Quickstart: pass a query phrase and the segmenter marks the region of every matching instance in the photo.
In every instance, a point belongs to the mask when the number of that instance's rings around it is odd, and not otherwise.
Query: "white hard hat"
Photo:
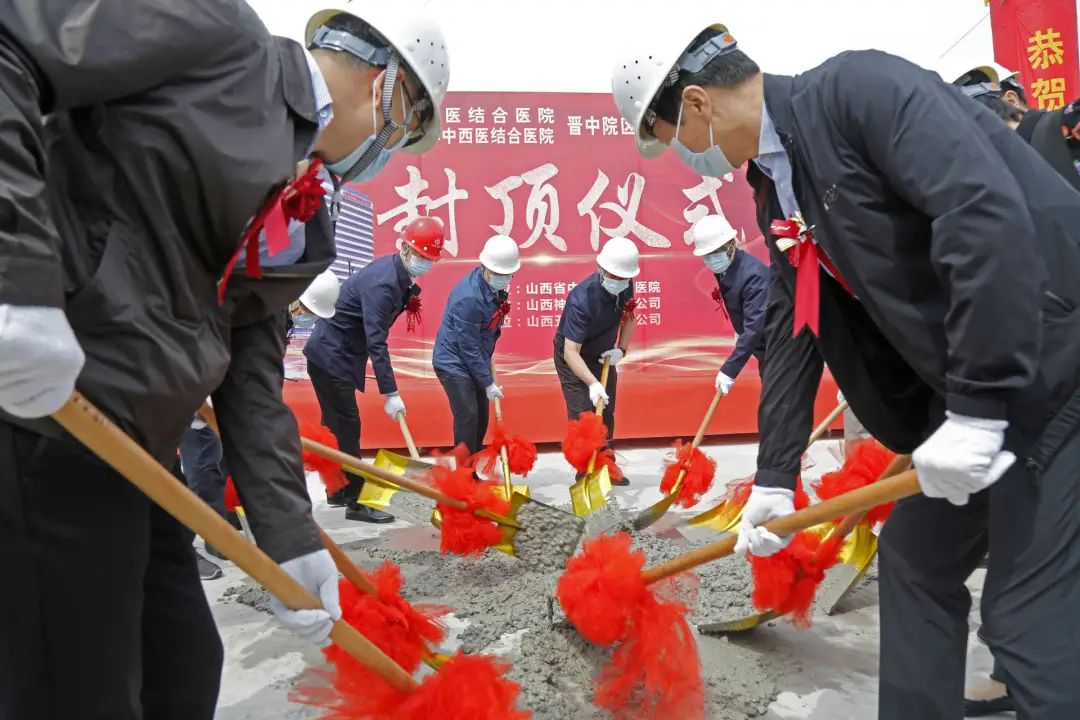
[[[699,257],[709,254],[723,247],[736,238],[737,234],[735,230],[723,215],[707,215],[696,222],[691,229],[691,237],[695,248],[693,254]]]
[[[420,154],[432,148],[439,140],[441,129],[442,107],[449,81],[449,60],[446,42],[440,27],[423,13],[422,6],[408,0],[396,0],[392,2],[366,2],[339,0],[336,4],[313,14],[306,25],[305,43],[310,44],[318,29],[335,16],[345,13],[363,21],[389,41],[393,50],[410,73],[420,84],[433,106],[431,119],[423,126],[420,138],[402,148],[404,152]],[[385,48],[374,48],[375,54],[372,64],[385,65],[385,59],[377,56]]]
[[[612,76],[612,93],[621,115],[635,128],[639,153],[647,159],[655,158],[667,149],[665,145],[645,131],[647,122],[651,124],[650,105],[659,92],[677,79],[679,68],[688,63],[687,70],[694,71],[717,55],[735,49],[735,41],[723,24],[702,25],[700,29],[692,34],[685,33],[685,25],[676,24],[676,32],[652,35],[648,43],[628,53],[615,65]],[[684,58],[684,54],[699,33],[711,28],[720,34],[702,47],[705,53],[695,52],[695,57]]]
[[[479,256],[479,260],[484,267],[494,273],[505,275],[513,274],[520,269],[519,250],[517,243],[510,237],[503,235],[495,235],[487,240]]]
[[[987,82],[996,84],[1013,73],[1009,70],[993,61],[981,65],[973,66],[962,58],[951,59],[947,58],[937,65],[936,71],[946,83],[962,86],[971,85]]]
[[[609,240],[605,243],[597,257],[597,263],[602,269],[615,276],[624,279],[633,278],[640,274],[638,249],[634,242],[624,237],[617,237]]]
[[[317,276],[309,285],[301,295],[299,300],[306,308],[319,317],[326,319],[332,318],[335,313],[335,307],[340,293],[340,283],[333,271],[328,269]]]

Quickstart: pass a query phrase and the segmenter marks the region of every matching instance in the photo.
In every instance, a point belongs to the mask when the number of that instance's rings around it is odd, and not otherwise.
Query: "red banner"
[[[1006,68],[1019,69],[1030,107],[1053,111],[1080,97],[1080,53],[1078,49],[1076,0],[994,0],[990,5],[994,44],[995,60]]]
[[[734,330],[711,297],[716,280],[689,248],[688,230],[695,219],[722,212],[739,232],[739,240],[749,252],[766,259],[750,190],[741,175],[704,179],[687,170],[671,152],[657,161],[642,161],[635,150],[632,130],[617,114],[609,94],[451,93],[446,102],[442,142],[421,158],[400,153],[375,182],[360,187],[375,203],[375,256],[393,252],[398,232],[414,217],[425,213],[443,218],[448,234],[443,260],[421,280],[425,320],[416,333],[407,333],[404,322],[396,324],[389,344],[414,434],[426,445],[447,445],[451,434],[449,409],[431,366],[431,351],[449,289],[474,266],[483,243],[497,232],[512,236],[521,248],[523,267],[515,276],[509,297],[512,307],[496,352],[499,382],[507,388],[506,410],[511,428],[538,441],[562,439],[567,417],[552,359],[552,341],[569,290],[596,270],[595,254],[610,237],[626,236],[638,243],[643,271],[635,282],[639,310],[631,352],[619,368],[616,432],[619,437],[660,437],[693,434],[712,395],[714,376],[735,343]],[[751,360],[713,423],[713,432],[756,433],[757,367]],[[371,392],[363,400],[364,446],[392,444],[395,427],[382,415],[379,397]],[[305,402],[294,388],[291,401]]]

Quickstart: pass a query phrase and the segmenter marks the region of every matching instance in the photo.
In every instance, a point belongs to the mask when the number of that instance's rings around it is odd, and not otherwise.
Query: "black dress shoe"
[[[965,711],[964,716],[967,718],[982,717],[1005,712],[1015,712],[1015,704],[1013,699],[1007,690],[1005,695],[1001,697],[984,700],[977,700],[965,699]]]
[[[332,507],[343,507],[347,505],[346,491],[343,489],[335,493],[327,495],[327,504]]]
[[[347,505],[345,516],[346,520],[383,524],[395,522],[395,517],[388,513],[363,505]]]

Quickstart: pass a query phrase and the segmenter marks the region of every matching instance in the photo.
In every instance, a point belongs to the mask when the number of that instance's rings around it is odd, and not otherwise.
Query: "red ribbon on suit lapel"
[[[270,196],[246,227],[237,250],[226,266],[218,287],[218,303],[223,303],[228,280],[242,252],[246,253],[246,276],[257,278],[262,277],[259,259],[259,234],[265,230],[268,255],[272,257],[289,247],[288,227],[290,219],[305,223],[314,217],[318,210],[325,192],[317,175],[322,165],[321,160],[317,159],[310,163],[305,173],[284,185]]]
[[[636,311],[638,304],[637,298],[631,296],[626,303],[622,311],[621,319],[625,321],[628,317],[632,320],[636,318]]]
[[[500,326],[511,311],[511,306],[508,301],[504,301],[495,312],[489,324],[488,329],[494,329]]]
[[[820,293],[820,276],[818,250],[813,240],[811,231],[797,215],[785,220],[774,220],[769,229],[775,237],[795,240],[795,244],[786,251],[790,263],[796,270],[793,337],[797,336],[805,325],[815,337],[819,335]]]
[[[413,294],[408,299],[406,303],[405,310],[407,317],[407,332],[414,332],[422,321],[422,302],[418,294]]]
[[[712,289],[712,298],[717,304],[719,310],[723,311],[725,318],[730,321],[730,315],[728,311],[720,289],[718,287]]]

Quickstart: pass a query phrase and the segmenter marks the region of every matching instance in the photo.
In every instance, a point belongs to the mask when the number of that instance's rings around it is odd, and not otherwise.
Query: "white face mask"
[[[731,263],[731,259],[726,248],[723,248],[707,255],[703,257],[705,265],[715,274],[720,275],[724,273],[729,267]]]
[[[512,280],[512,275],[503,275],[490,273],[487,281],[490,287],[496,292],[505,291],[509,286]]]
[[[708,177],[720,177],[732,173],[735,169],[723,152],[721,148],[714,143],[712,122],[709,123],[709,146],[704,152],[694,152],[681,143],[678,138],[683,110],[683,104],[681,102],[676,124],[676,133],[671,145],[685,165],[700,175]]]
[[[602,287],[613,296],[617,296],[630,287],[630,279],[618,279],[610,278],[606,276],[602,276]]]

